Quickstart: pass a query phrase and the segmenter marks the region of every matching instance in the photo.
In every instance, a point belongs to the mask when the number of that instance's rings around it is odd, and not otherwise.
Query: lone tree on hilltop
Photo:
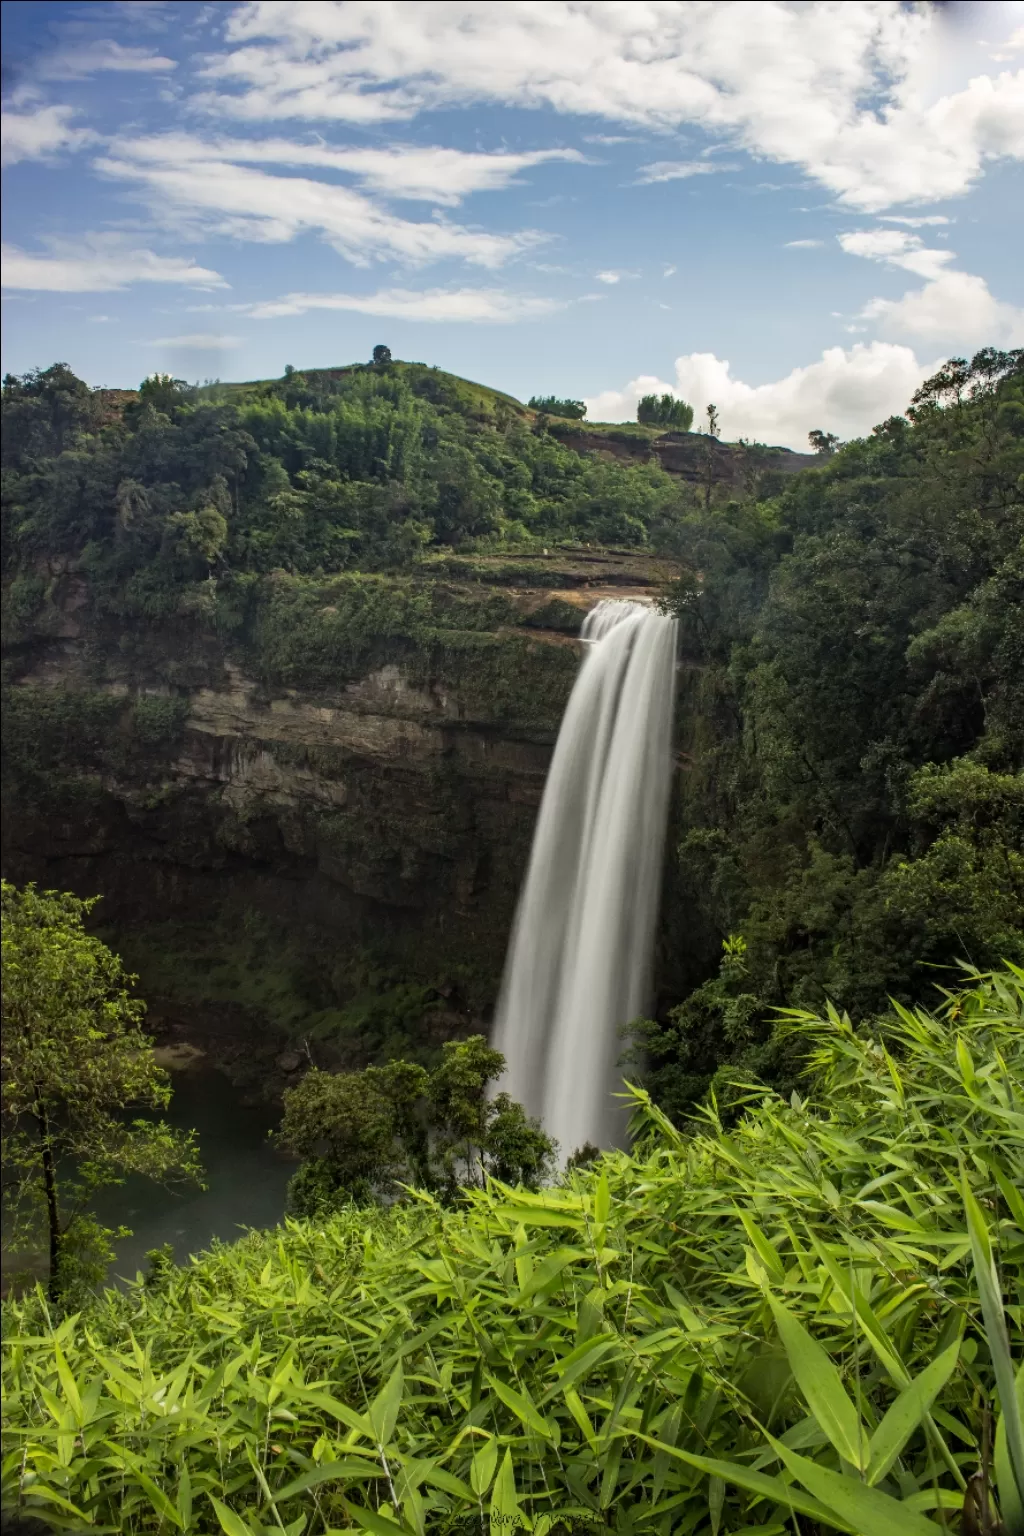
[[[825,432],[820,429],[812,429],[808,435],[808,440],[814,453],[823,456],[831,456],[839,446],[840,440],[836,434]]]
[[[392,354],[390,348],[384,345],[378,344],[373,348],[372,359],[373,366],[384,367],[388,365],[392,362]]]

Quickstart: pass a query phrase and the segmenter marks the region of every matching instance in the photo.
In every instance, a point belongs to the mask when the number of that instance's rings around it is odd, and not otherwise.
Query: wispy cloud
[[[518,181],[523,172],[553,161],[587,164],[585,155],[572,148],[552,148],[519,153],[465,151],[443,146],[396,143],[386,146],[332,145],[324,142],[305,144],[286,139],[203,138],[189,134],[169,133],[140,138],[125,137],[112,144],[111,153],[117,158],[155,166],[199,163],[270,164],[336,171],[353,175],[364,187],[386,196],[454,206],[473,193],[500,190]]]
[[[1019,81],[1011,69],[994,70],[990,59],[1009,57],[1007,41],[1015,23],[985,16],[990,42],[938,24],[933,8],[851,3],[822,9],[779,3],[744,8],[742,48],[736,46],[736,8],[728,5],[584,6],[565,0],[499,7],[497,24],[453,27],[439,20],[457,12],[434,5],[404,5],[396,32],[394,6],[362,3],[333,6],[254,0],[227,13],[223,47],[203,63],[206,88],[193,101],[193,108],[251,123],[290,121],[378,124],[412,119],[421,112],[458,106],[542,107],[607,123],[609,139],[634,130],[677,130],[691,124],[762,160],[795,165],[848,207],[871,211],[962,194],[980,176],[987,158],[1020,154]],[[467,14],[493,16],[496,8],[470,5]],[[875,98],[874,110],[863,110],[867,94]]]
[[[49,241],[47,254],[27,252],[13,245],[2,247],[2,283],[5,288],[23,290],[78,292],[99,292],[120,290],[137,283],[163,283],[208,288],[229,286],[218,272],[200,266],[191,258],[160,255],[147,248],[133,247],[120,236],[92,233],[72,242]]]
[[[36,65],[34,73],[40,80],[81,80],[103,72],[142,73],[166,73],[177,69],[177,61],[144,48],[123,45],[115,40],[109,38],[69,43],[45,57]]]
[[[819,239],[808,238],[790,241],[785,243],[785,248],[794,249],[804,249],[819,248],[824,245],[824,241]]]
[[[542,317],[564,306],[560,301],[494,289],[457,288],[423,290],[391,289],[369,294],[330,293],[289,293],[276,300],[262,301],[250,307],[248,312],[252,319],[270,319],[303,314],[313,310],[347,311],[382,317],[430,322],[510,323]]]
[[[142,345],[166,348],[178,348],[191,351],[217,351],[234,349],[242,345],[242,337],[217,333],[191,333],[183,335],[163,337],[145,341]]]
[[[658,161],[639,168],[636,179],[636,185],[654,184],[725,172],[735,172],[741,168],[736,164],[724,162],[714,162],[707,160],[691,160],[689,161]]]
[[[364,267],[375,261],[396,259],[410,266],[451,258],[494,269],[547,239],[541,232],[528,230],[507,234],[466,227],[439,217],[419,221],[402,218],[356,188],[303,176],[275,175],[238,162],[213,143],[173,135],[135,142],[122,142],[94,163],[104,176],[135,186],[155,221],[178,231],[186,220],[196,236],[214,234],[256,243],[287,243],[306,233],[317,233],[353,264]]]
[[[595,273],[596,280],[608,285],[614,285],[623,280],[635,279],[638,275],[637,271],[617,269],[607,269]]]

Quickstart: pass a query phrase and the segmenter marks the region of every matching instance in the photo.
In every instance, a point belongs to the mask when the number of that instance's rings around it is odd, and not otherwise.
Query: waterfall
[[[643,603],[604,599],[587,614],[581,632],[586,654],[563,718],[539,814],[528,869],[511,938],[495,1022],[494,1043],[507,1060],[502,1086],[559,1141],[563,1160],[588,1141],[602,1148],[622,1143],[626,1117],[614,1094],[622,1084],[615,1065],[624,1047],[619,1028],[649,1008],[650,964],[658,902],[670,780],[676,637],[676,622]]]

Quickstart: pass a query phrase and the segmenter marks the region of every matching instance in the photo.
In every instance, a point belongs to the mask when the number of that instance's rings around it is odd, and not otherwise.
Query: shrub
[[[995,1500],[1011,1533],[1024,1464],[997,1270],[1004,1276],[1007,1312],[1019,1338],[1024,1260],[1024,973],[1011,967],[947,996],[937,1013],[899,1009],[875,1031],[859,1034],[836,1012],[787,1019],[814,1063],[807,1094],[786,1101],[752,1084],[744,1118],[727,1134],[710,1103],[698,1133],[684,1138],[636,1091],[638,1144],[535,1194],[494,1181],[448,1211],[427,1197],[387,1211],[348,1208],[328,1219],[247,1237],[121,1295],[108,1292],[87,1316],[52,1326],[39,1299],[7,1305],[3,1501],[24,1513],[126,1531],[324,1532],[344,1525],[388,1536],[531,1522],[536,1536],[584,1522],[645,1533],[809,1530],[935,1536],[969,1503],[977,1530],[994,1530]]]

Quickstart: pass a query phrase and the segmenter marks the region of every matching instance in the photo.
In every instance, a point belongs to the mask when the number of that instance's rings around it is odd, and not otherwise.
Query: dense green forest
[[[989,351],[950,364],[923,387],[907,410],[795,476],[781,476],[763,452],[740,448],[743,482],[688,483],[650,460],[574,451],[517,401],[422,365],[389,361],[254,384],[193,389],[159,376],[134,393],[91,391],[62,365],[3,384],[6,679],[15,681],[46,620],[48,590],[69,567],[85,575],[94,630],[137,635],[200,621],[243,648],[268,686],[309,686],[367,665],[381,636],[398,635],[423,654],[443,632],[448,666],[526,719],[564,670],[533,668],[515,632],[489,652],[479,647],[516,614],[500,583],[537,579],[514,556],[544,546],[623,545],[664,557],[679,574],[665,595],[681,619],[680,783],[666,896],[665,942],[678,944],[672,904],[687,915],[687,981],[637,1033],[651,1090],[677,1121],[730,1061],[784,1084],[795,1063],[771,1027],[774,1006],[838,1004],[867,1017],[894,997],[924,1002],[956,958],[983,967],[1024,956],[1024,554],[1024,366],[1021,354]],[[131,747],[111,729],[109,697],[42,702],[36,689],[8,689],[6,771],[14,796],[46,795],[54,764],[88,739],[109,771],[110,752],[166,752],[188,708],[184,697],[139,698]],[[455,592],[442,578],[489,552],[505,555],[507,576]],[[555,601],[536,621],[572,629],[579,611]]]
[[[378,351],[375,363],[244,385],[190,386],[157,376],[136,391],[92,391],[62,365],[3,382],[4,803],[35,826],[94,818],[105,782],[128,785],[128,834],[170,796],[153,775],[179,748],[203,673],[194,656],[218,646],[285,709],[398,654],[416,684],[461,688],[523,732],[556,716],[575,668],[580,606],[548,593],[542,559],[644,558],[681,631],[676,761],[654,1014],[622,1041],[635,1111],[635,1146],[554,1173],[550,1142],[516,1105],[486,1094],[501,1065],[480,1036],[421,1048],[423,975],[409,975],[383,1057],[347,1073],[311,1071],[285,1094],[284,1140],[304,1160],[292,1188],[296,1220],[176,1267],[162,1254],[128,1294],[96,1294],[96,1231],[78,1219],[75,1193],[141,1171],[201,1178],[192,1144],[124,1116],[168,1097],[122,965],[89,931],[90,903],[4,886],[4,1130],[18,1174],[4,1200],[36,1199],[50,1234],[50,1287],[4,1303],[4,1501],[53,1529],[295,1536],[355,1528],[386,1536],[512,1528],[638,1532],[1015,1536],[1024,1517],[1021,1373],[1024,1102],[1024,354],[987,351],[948,363],[897,416],[845,446],[818,430],[818,458],[793,475],[771,449],[692,434],[694,474],[672,472],[654,451],[662,429],[687,432],[682,417],[605,430]],[[109,685],[109,655],[157,652],[181,654],[161,693]],[[70,635],[77,649],[74,687],[46,680]],[[332,784],[330,751],[318,746],[298,766]],[[201,861],[204,824],[194,823],[187,858]],[[74,1232],[94,1244],[75,1270]],[[431,776],[455,800],[465,781]],[[387,802],[371,831],[386,840]]]

